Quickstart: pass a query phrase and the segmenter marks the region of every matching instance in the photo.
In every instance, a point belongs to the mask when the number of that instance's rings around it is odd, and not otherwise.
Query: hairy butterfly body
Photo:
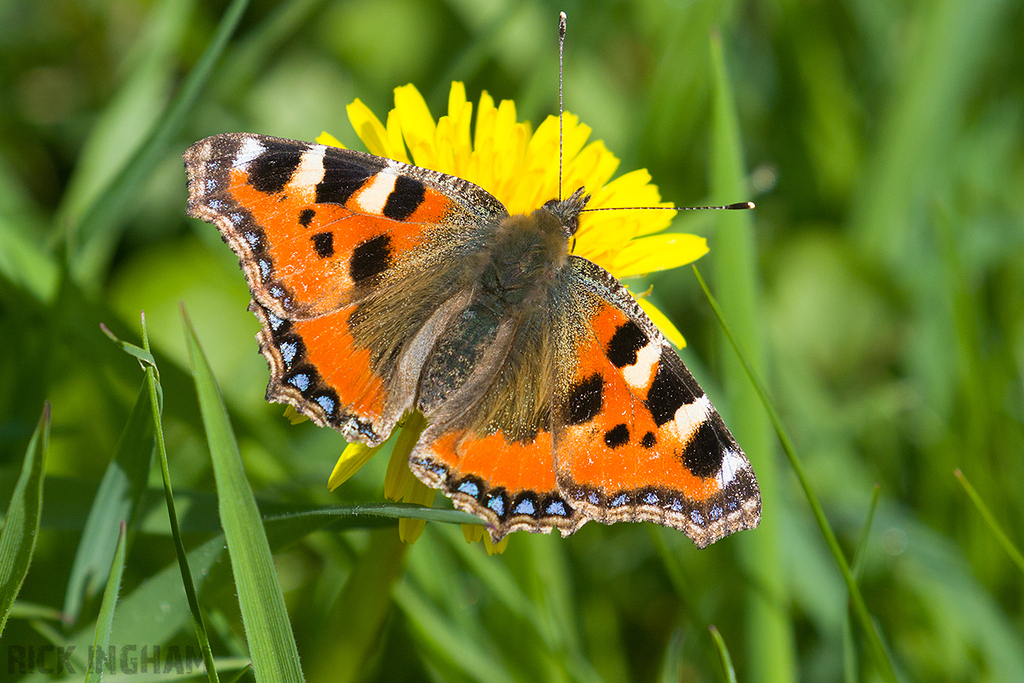
[[[495,541],[514,530],[574,532],[587,521],[651,521],[683,530],[700,548],[733,532],[758,525],[761,499],[750,463],[677,354],[617,279],[593,263],[568,252],[588,197],[581,191],[524,215],[510,215],[494,196],[464,179],[359,152],[310,143],[240,133],[214,136],[196,143],[184,154],[189,181],[188,214],[215,224],[239,258],[253,295],[251,307],[263,326],[257,338],[272,370],[267,399],[292,405],[317,423],[338,429],[348,440],[375,445],[385,440],[405,413],[419,409],[429,421],[410,457],[410,469],[427,485],[443,490],[459,508],[485,518]]]

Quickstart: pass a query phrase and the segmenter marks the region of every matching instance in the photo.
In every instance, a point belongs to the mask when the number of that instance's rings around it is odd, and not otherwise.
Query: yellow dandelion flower
[[[559,117],[550,115],[534,132],[528,122],[518,122],[514,102],[506,100],[496,104],[487,92],[481,93],[474,130],[470,131],[473,107],[461,82],[452,83],[447,114],[435,122],[423,97],[412,84],[395,88],[395,104],[384,124],[358,98],[347,107],[350,123],[370,153],[461,177],[492,193],[512,214],[530,213],[559,195]],[[689,264],[708,252],[705,239],[693,235],[663,232],[674,217],[671,211],[585,211],[580,216],[572,252],[601,266],[620,279]],[[634,207],[668,207],[645,169],[635,170],[612,180],[620,161],[599,141],[588,142],[592,130],[570,113],[562,114],[562,197],[583,186],[591,197],[586,209]],[[408,469],[408,457],[424,425],[422,415],[409,418],[394,447],[384,489],[389,499],[430,504],[436,491],[422,484]],[[345,450],[329,482],[333,489],[358,469],[376,450],[354,443]],[[683,337],[662,312],[641,296],[638,303],[672,343],[683,347]],[[403,540],[413,541],[423,529],[423,521],[403,520],[400,530]],[[466,538],[491,540],[481,526],[464,526]],[[324,132],[317,142],[342,147],[334,137]],[[487,545],[488,552],[500,552],[504,545]]]

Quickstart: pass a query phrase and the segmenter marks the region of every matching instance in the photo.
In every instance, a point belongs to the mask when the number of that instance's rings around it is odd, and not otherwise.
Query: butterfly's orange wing
[[[238,256],[253,295],[252,308],[263,324],[258,341],[272,368],[268,399],[292,404],[319,424],[337,427],[347,438],[374,444],[382,442],[415,397],[415,367],[401,374],[402,354],[437,309],[465,283],[460,271],[465,256],[486,244],[486,227],[506,213],[501,204],[485,191],[461,179],[358,152],[320,145],[242,133],[213,136],[196,143],[184,154],[189,180],[189,215],[214,223]]]
[[[607,523],[618,521],[651,521],[683,530],[700,548],[736,531],[757,526],[760,518],[760,494],[750,463],[681,359],[620,283],[595,264],[575,256],[564,272],[555,331],[556,364],[562,369],[555,386],[553,420],[557,484],[564,498],[588,518]]]

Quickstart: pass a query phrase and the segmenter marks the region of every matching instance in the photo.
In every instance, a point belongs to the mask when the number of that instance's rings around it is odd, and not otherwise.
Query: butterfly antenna
[[[563,57],[567,18],[566,14],[563,10],[559,16],[559,35],[558,56],[559,60],[558,83],[559,139],[558,197],[558,201],[562,201],[563,165],[563,140],[564,136],[563,123],[564,114],[563,101],[563,80],[564,62]],[[718,206],[680,207],[615,207],[585,208],[581,212],[624,210],[664,210],[679,211],[702,210],[743,210],[756,208],[754,203],[750,201]]]
[[[558,184],[558,201],[562,200],[563,151],[563,51],[566,28],[566,15],[564,11],[560,12],[559,23],[559,44],[558,49],[559,65],[558,99],[559,121],[559,161]]]
[[[714,206],[674,207],[611,207],[585,208],[580,212],[611,211],[634,210],[656,210],[679,211],[708,210],[746,210],[755,208],[755,203],[747,201],[725,205]]]

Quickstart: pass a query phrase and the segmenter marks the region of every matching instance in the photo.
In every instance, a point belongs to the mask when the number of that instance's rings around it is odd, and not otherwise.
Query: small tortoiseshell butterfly
[[[528,215],[510,215],[494,196],[464,179],[360,152],[252,134],[236,133],[205,138],[184,153],[189,187],[188,214],[215,224],[239,258],[253,295],[252,308],[262,325],[258,343],[271,368],[268,400],[290,404],[320,425],[330,425],[350,440],[380,445],[408,410],[420,410],[429,421],[409,459],[412,471],[427,485],[443,490],[459,508],[486,518],[495,541],[514,530],[574,532],[586,522],[650,521],[682,530],[700,547],[760,522],[760,495],[750,463],[681,359],[623,286],[604,269],[568,251],[587,197],[581,188],[565,200],[553,200]]]
[[[290,404],[318,424],[339,430],[347,440],[377,445],[386,440],[405,413],[418,409],[429,422],[410,455],[410,470],[428,486],[443,490],[457,507],[486,519],[494,542],[513,530],[571,534],[587,522],[648,521],[680,529],[700,547],[759,523],[762,502],[750,463],[681,359],[624,287],[606,270],[569,251],[588,197],[581,188],[526,215],[511,215],[493,195],[465,179],[356,151],[246,133],[211,136],[191,146],[184,155],[189,187],[188,215],[213,223],[238,256],[253,295],[250,307],[262,324],[258,343],[271,368],[267,400]]]

